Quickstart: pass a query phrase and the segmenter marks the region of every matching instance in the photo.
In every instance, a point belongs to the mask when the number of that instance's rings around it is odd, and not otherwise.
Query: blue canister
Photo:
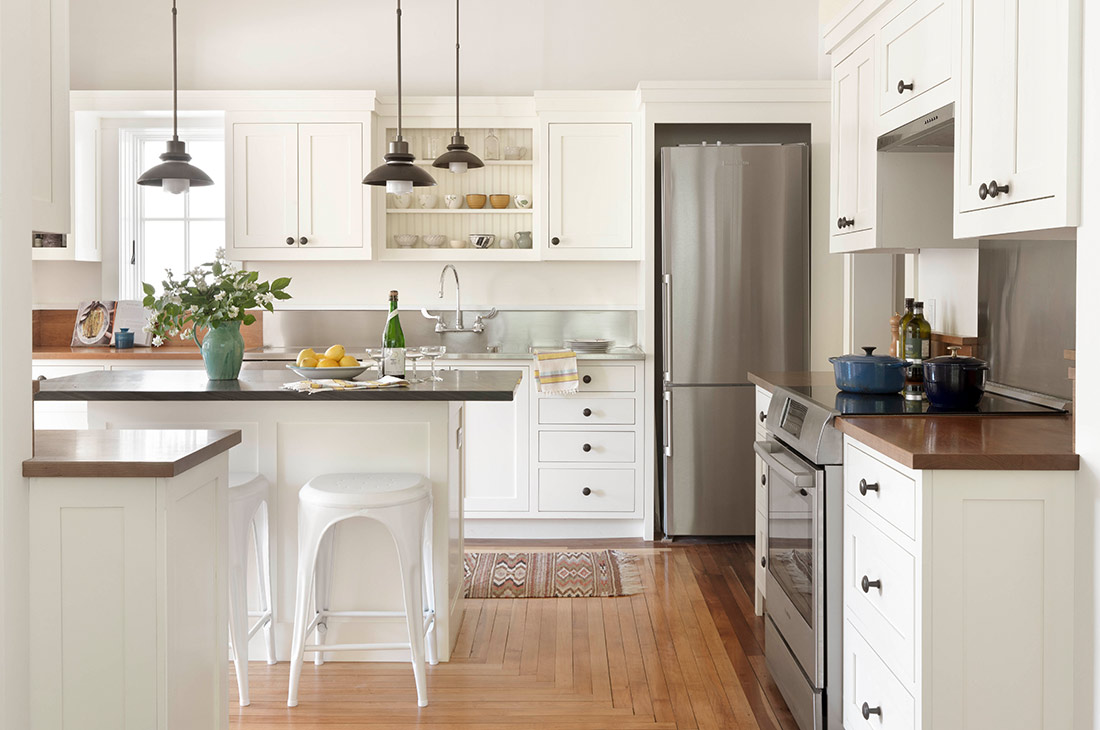
[[[115,333],[115,345],[116,349],[129,349],[134,347],[134,333],[127,328],[120,328],[120,330]]]

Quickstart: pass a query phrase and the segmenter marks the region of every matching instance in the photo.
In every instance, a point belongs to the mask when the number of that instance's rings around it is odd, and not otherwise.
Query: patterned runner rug
[[[642,583],[635,556],[617,551],[596,551],[570,552],[474,553],[466,553],[464,563],[466,598],[521,598],[606,597],[636,594],[642,592]]]

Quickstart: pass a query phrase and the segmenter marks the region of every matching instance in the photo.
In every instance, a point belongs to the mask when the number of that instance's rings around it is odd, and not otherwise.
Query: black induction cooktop
[[[817,403],[842,415],[1022,415],[1058,415],[1066,412],[1060,409],[1036,404],[987,391],[976,408],[964,410],[946,410],[935,408],[926,400],[906,400],[902,394],[878,395],[867,395],[844,392],[831,385],[786,387],[786,389],[802,395]]]

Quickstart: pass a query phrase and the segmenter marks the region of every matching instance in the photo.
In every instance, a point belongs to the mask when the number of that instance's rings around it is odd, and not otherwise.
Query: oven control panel
[[[787,398],[784,405],[778,426],[796,439],[800,438],[803,426],[805,422],[808,411],[807,406],[791,399]]]

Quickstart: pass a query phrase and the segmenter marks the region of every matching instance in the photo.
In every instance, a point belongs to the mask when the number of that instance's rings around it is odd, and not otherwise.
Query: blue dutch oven
[[[874,355],[875,347],[862,347],[866,354],[862,355],[851,354],[829,359],[833,365],[836,384],[839,389],[846,392],[865,394],[889,394],[901,392],[905,382],[905,371],[908,366],[906,362],[894,357]]]

